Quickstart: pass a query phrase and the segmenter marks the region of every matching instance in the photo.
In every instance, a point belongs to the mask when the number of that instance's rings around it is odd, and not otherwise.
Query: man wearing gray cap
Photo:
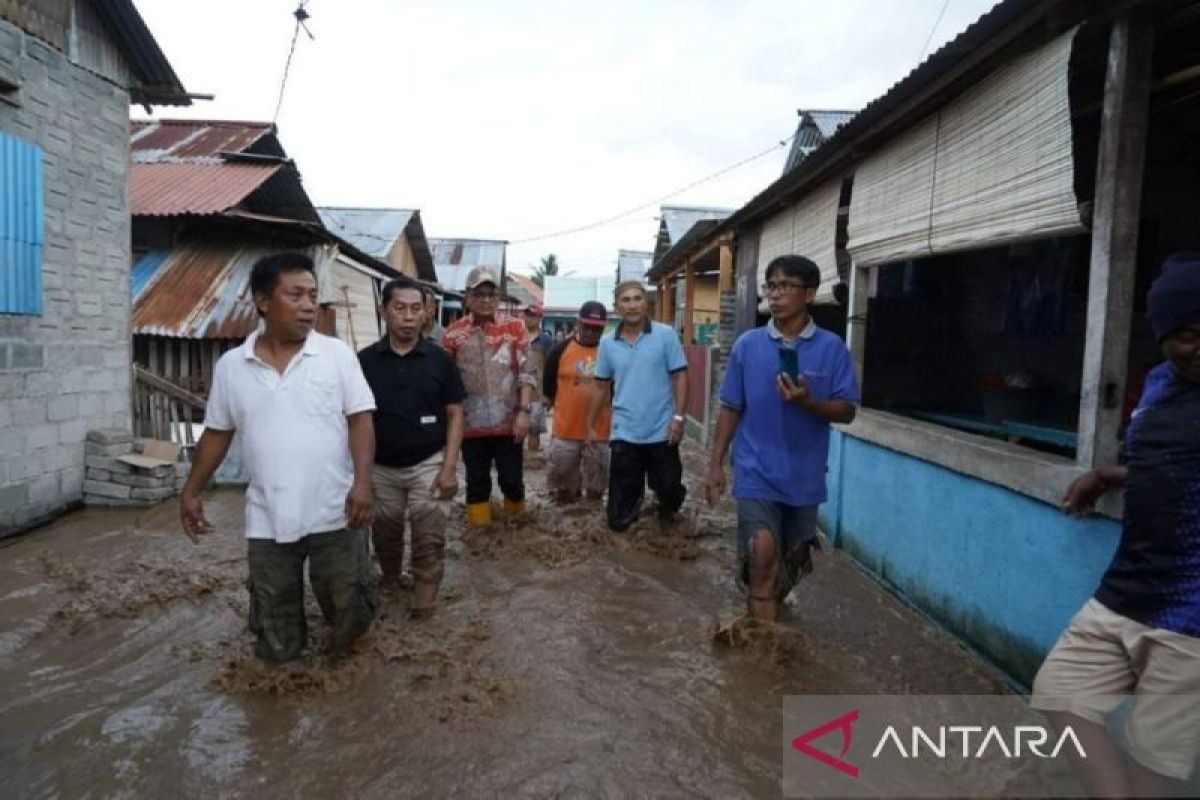
[[[485,267],[477,267],[468,274],[465,299],[468,314],[445,329],[442,346],[458,366],[468,395],[464,403],[465,421],[462,448],[463,460],[466,468],[467,520],[472,527],[484,527],[491,523],[491,470],[494,463],[504,502],[505,516],[516,516],[524,512],[523,455],[522,446],[529,429],[531,405],[536,384],[527,361],[528,342],[525,324],[521,319],[499,313],[500,282],[495,272]]]

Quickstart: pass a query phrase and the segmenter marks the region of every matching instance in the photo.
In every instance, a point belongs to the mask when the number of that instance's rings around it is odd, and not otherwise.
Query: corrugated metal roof
[[[800,118],[784,169],[785,174],[799,164],[804,158],[836,133],[839,128],[851,120],[857,112],[851,111],[817,110],[810,111],[801,109],[798,113]]]
[[[467,239],[459,238],[428,238],[439,285],[445,288],[460,292],[464,290],[467,276],[475,266],[488,266],[500,274],[504,267],[507,243],[500,240]]]
[[[668,251],[687,234],[696,223],[702,220],[724,220],[732,214],[735,209],[713,207],[675,206],[662,206],[660,210],[660,225],[652,262],[656,265]]]
[[[395,242],[404,232],[415,211],[408,209],[377,209],[330,207],[319,207],[317,210],[322,222],[328,230],[366,253],[379,258],[386,258]]]
[[[239,339],[249,335],[258,326],[258,318],[249,289],[249,277],[253,264],[261,257],[290,248],[205,243],[180,245],[170,250],[155,250],[144,255],[134,266],[134,293],[132,328],[134,334],[200,339]],[[325,258],[325,250],[320,245],[303,249],[319,263]]]
[[[110,33],[120,44],[129,62],[138,83],[130,88],[132,102],[158,105],[192,105],[185,89],[131,0],[99,0],[91,3],[103,20]]]
[[[662,206],[660,212],[661,217],[669,236],[669,243],[673,244],[681,239],[694,224],[700,220],[723,219],[733,213],[735,209],[718,207],[670,206]]]
[[[133,215],[158,216],[181,214],[216,214],[235,207],[285,166],[281,164],[257,165],[221,163],[213,164],[169,163],[135,164],[130,169],[130,206]]]
[[[534,304],[543,304],[543,289],[527,276],[511,272],[506,274],[506,294],[514,298],[523,306]]]
[[[217,121],[205,120],[157,120],[153,121],[136,121],[132,124],[131,143],[131,158],[136,163],[188,162],[195,163],[219,163],[226,159],[222,153],[246,153],[265,136],[274,136],[276,132],[274,124],[263,122]],[[272,155],[283,155],[280,148],[271,147]]]
[[[655,261],[653,266],[647,274],[645,280],[656,283],[664,274],[673,269],[682,261],[685,254],[690,254],[696,250],[698,245],[707,240],[721,223],[720,219],[701,220],[691,227],[687,233],[677,241]]]

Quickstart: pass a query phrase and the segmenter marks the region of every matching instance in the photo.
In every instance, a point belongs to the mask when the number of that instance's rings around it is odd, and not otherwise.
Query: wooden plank
[[[720,242],[719,265],[719,279],[718,290],[720,295],[733,291],[734,257],[732,237],[724,237]]]
[[[1085,351],[1082,374],[1077,463],[1086,469],[1117,462],[1119,450],[1118,434],[1126,376],[1134,294],[1138,235],[1152,65],[1153,27],[1143,15],[1132,11],[1114,22],[1110,36],[1094,203]]]
[[[695,289],[697,281],[694,262],[690,260],[686,263],[684,276],[685,284],[685,304],[682,335],[683,344],[695,344],[694,324],[695,314]]]
[[[851,271],[847,315],[846,342],[854,363],[857,376],[861,390],[864,380],[864,368],[868,320],[870,273],[870,268],[862,268],[852,264]]]

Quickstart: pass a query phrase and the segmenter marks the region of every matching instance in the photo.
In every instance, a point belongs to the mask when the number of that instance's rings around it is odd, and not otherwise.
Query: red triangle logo
[[[851,747],[853,735],[852,725],[859,717],[859,711],[856,709],[819,726],[799,736],[792,740],[792,747],[807,756],[825,765],[854,778],[859,778],[859,767],[843,759]],[[810,743],[834,731],[840,731],[842,735],[842,746],[839,758],[812,747]]]

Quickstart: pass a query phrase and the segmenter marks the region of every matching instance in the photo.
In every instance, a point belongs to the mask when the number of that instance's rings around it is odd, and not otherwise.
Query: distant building
[[[622,249],[618,251],[617,270],[617,282],[632,280],[644,281],[653,261],[653,253],[644,251],[637,251]]]

